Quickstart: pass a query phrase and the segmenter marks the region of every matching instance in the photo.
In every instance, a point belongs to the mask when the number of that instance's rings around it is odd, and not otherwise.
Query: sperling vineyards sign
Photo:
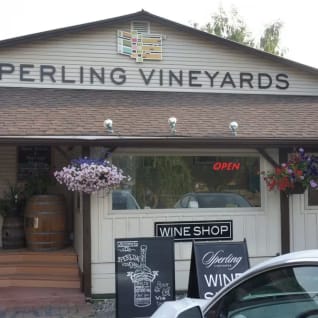
[[[241,242],[193,242],[192,251],[188,292],[188,297],[203,298],[207,299],[213,297],[218,291],[240,275],[250,267],[246,242],[245,240]]]
[[[264,90],[268,89],[285,90],[289,89],[289,77],[286,73],[246,72],[234,72],[206,69],[197,70],[185,69],[148,69],[141,68],[125,69],[121,67],[109,67],[106,65],[100,67],[90,66],[57,65],[51,64],[7,63],[0,63],[0,84],[7,81],[10,82],[15,81],[21,83],[57,84],[74,85],[104,85],[105,88],[110,87],[132,85],[133,80],[139,85],[155,87],[169,87],[173,88],[180,87],[191,88],[191,87],[207,89],[207,88],[234,89]]]

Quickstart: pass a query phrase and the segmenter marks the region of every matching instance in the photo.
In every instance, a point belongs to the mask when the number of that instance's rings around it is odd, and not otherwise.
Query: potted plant
[[[70,164],[59,171],[54,171],[54,176],[59,183],[66,185],[67,189],[71,191],[77,191],[87,193],[89,194],[101,190],[108,192],[116,188],[125,180],[129,180],[129,177],[125,176],[122,170],[104,159],[90,159],[86,157],[83,158],[72,160]]]
[[[314,189],[318,189],[318,158],[311,154],[306,154],[303,148],[299,148],[297,152],[293,153],[288,161],[275,168],[273,172],[262,172],[264,179],[269,190],[275,190],[283,191],[288,194],[299,194],[303,193],[309,186]]]
[[[23,248],[25,245],[24,220],[23,215],[25,203],[24,188],[20,185],[9,185],[9,189],[3,193],[3,197],[0,201],[0,212],[3,217],[2,232],[2,248],[8,249]]]

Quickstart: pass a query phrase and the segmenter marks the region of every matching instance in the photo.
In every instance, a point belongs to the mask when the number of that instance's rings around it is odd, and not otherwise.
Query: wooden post
[[[90,199],[90,194],[83,193],[83,277],[83,285],[84,293],[87,298],[90,298],[92,294],[91,289],[91,282],[92,278],[91,277],[92,274],[91,269],[91,222]],[[82,151],[83,156],[89,157],[90,153],[89,146],[83,146]]]
[[[282,190],[280,193],[281,219],[281,248],[282,254],[289,253],[290,251],[290,220],[289,201],[289,197]],[[287,162],[288,160],[288,149],[279,149],[279,161],[280,163]]]

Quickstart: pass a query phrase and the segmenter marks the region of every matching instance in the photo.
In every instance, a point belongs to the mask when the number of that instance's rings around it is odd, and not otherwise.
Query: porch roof
[[[190,93],[92,90],[12,88],[0,87],[0,142],[5,143],[20,142],[59,143],[63,142],[74,143],[107,143],[115,145],[190,145],[204,146],[208,144],[217,144],[221,146],[268,145],[317,144],[318,136],[318,96],[296,96]],[[109,135],[102,124],[106,118],[112,119],[114,132]],[[168,118],[173,116],[177,118],[176,134],[172,135],[168,123]],[[230,121],[235,121],[239,124],[237,136],[233,136],[229,128]]]

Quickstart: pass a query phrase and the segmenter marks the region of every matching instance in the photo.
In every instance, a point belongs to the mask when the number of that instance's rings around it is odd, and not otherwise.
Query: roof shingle
[[[230,137],[229,123],[236,120],[239,125],[237,138],[280,139],[296,139],[303,138],[318,139],[318,96],[293,96],[226,94],[187,93],[146,92],[87,90],[11,88],[0,88],[0,136],[67,136],[107,136],[103,123],[109,117],[113,120],[114,136],[131,137],[165,137],[170,136],[168,118],[174,115],[177,119],[177,131],[176,136],[194,138],[207,138],[220,139]]]

